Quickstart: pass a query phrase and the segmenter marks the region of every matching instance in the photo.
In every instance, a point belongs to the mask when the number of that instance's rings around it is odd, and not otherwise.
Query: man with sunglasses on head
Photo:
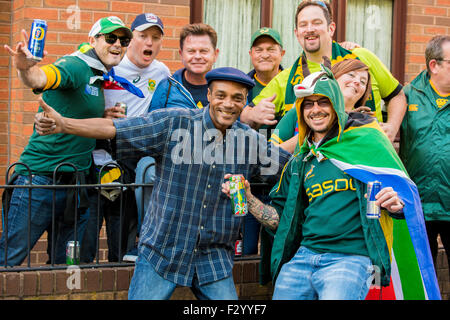
[[[142,92],[128,81],[115,75],[112,68],[120,63],[133,36],[132,31],[117,17],[111,16],[97,20],[89,33],[89,43],[92,48],[83,53],[78,51],[71,55],[61,57],[55,63],[39,66],[31,58],[31,54],[27,48],[27,32],[22,30],[24,41],[19,41],[14,50],[5,44],[5,48],[11,56],[14,65],[22,82],[36,94],[42,93],[42,98],[67,117],[79,118],[103,117],[105,102],[103,90],[106,81],[119,84],[134,94],[142,97]],[[21,155],[20,162],[25,164],[29,169],[20,164],[15,167],[15,185],[26,185],[31,184],[42,185],[83,183],[91,165],[91,152],[95,147],[96,139],[88,139],[66,134],[44,137],[33,131],[28,143]],[[34,189],[30,200],[28,189],[16,188],[12,193],[8,214],[8,233],[4,232],[0,241],[0,265],[20,265],[27,255],[28,203],[31,202],[31,217],[30,250],[52,222],[53,189]],[[88,208],[86,189],[80,189],[77,209],[74,203],[76,189],[60,189],[55,190],[55,218],[67,225],[74,222],[76,213],[80,214]],[[56,240],[54,263],[65,263],[65,247],[68,240],[73,240],[73,230],[71,234],[64,234]],[[72,164],[59,167],[53,182],[53,171],[64,161]],[[5,237],[8,241],[7,263],[4,259]],[[78,228],[77,241],[81,238],[80,228]],[[74,174],[76,168],[78,176]]]

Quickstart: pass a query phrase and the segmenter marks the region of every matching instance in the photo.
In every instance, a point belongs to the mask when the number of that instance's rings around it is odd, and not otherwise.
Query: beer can
[[[28,48],[32,55],[32,59],[38,62],[42,60],[44,53],[45,40],[47,31],[47,21],[39,19],[34,19],[31,28],[30,35],[28,43]]]
[[[239,216],[241,217],[246,215],[248,211],[247,206],[247,202],[245,188],[244,184],[245,178],[241,175],[234,175],[229,178],[230,183],[230,187],[231,205],[235,216]]]
[[[240,256],[242,255],[242,251],[243,247],[242,241],[243,240],[240,239],[236,240],[235,245],[235,256]]]
[[[78,265],[80,262],[80,245],[78,241],[76,241],[76,249],[75,246],[75,241],[69,241],[67,242],[66,251],[66,264],[69,265]]]
[[[369,219],[379,219],[381,216],[381,210],[380,206],[376,205],[376,199],[375,197],[381,189],[381,182],[377,181],[372,181],[374,182],[368,182],[367,187],[367,202],[366,217]]]
[[[127,105],[123,102],[117,102],[115,105],[115,107],[122,107],[124,109],[124,113],[122,114],[127,115]]]

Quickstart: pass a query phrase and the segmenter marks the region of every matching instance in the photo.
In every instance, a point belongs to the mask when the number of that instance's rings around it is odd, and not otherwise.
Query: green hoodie
[[[280,216],[280,222],[273,239],[273,244],[271,248],[267,247],[268,239],[262,239],[262,260],[260,270],[262,283],[269,281],[271,277],[274,282],[283,264],[292,259],[299,247],[302,239],[302,226],[305,219],[304,211],[309,202],[303,186],[303,180],[306,174],[306,162],[302,160],[313,155],[319,158],[323,157],[313,144],[308,143],[304,138],[309,132],[298,132],[301,146],[300,152],[293,156],[286,166],[280,180],[270,192],[271,204],[277,211]],[[314,73],[307,77],[301,84],[293,87],[297,97],[296,106],[300,121],[304,121],[300,111],[300,106],[304,98],[311,95],[322,95],[329,98],[337,115],[337,123],[327,134],[317,148],[332,139],[337,139],[339,143],[346,143],[342,140],[343,130],[358,123],[366,121],[368,116],[357,113],[346,114],[343,97],[338,84],[330,70],[326,69],[322,72]],[[369,221],[366,217],[366,207],[367,201],[364,195],[366,191],[366,184],[355,180],[355,187],[360,209],[360,217],[366,245],[369,255],[373,264],[379,267],[382,285],[388,285],[391,269],[389,251],[380,221]],[[391,223],[389,216],[383,214],[381,218]]]
[[[437,106],[434,91],[430,83],[430,78],[426,70],[421,73],[404,89],[408,104],[408,109],[401,126],[400,156],[411,178],[417,185],[422,202],[423,212],[427,221],[437,220],[450,221],[450,181],[449,177],[450,167],[449,157],[450,153],[450,110],[448,101],[441,108]]]

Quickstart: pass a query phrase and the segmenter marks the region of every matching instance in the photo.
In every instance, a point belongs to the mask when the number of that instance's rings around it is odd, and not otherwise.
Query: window
[[[283,46],[286,51],[284,58],[283,56],[282,65],[285,67],[289,67],[294,63],[301,53],[302,49],[294,33],[295,23],[295,17],[296,9],[298,5],[299,1],[297,0],[273,0],[272,28],[278,30],[282,36]]]
[[[346,29],[346,40],[358,43],[363,47],[368,49],[375,53],[380,60],[390,69],[391,63],[391,49],[392,27],[393,0],[368,0],[364,1],[358,0],[347,0]]]
[[[214,67],[234,67],[248,73],[252,68],[251,61],[248,52],[250,48],[251,35],[260,27],[260,18],[261,4],[260,0],[205,0],[204,5],[203,22],[212,26],[216,31],[218,35],[218,40],[219,56]]]

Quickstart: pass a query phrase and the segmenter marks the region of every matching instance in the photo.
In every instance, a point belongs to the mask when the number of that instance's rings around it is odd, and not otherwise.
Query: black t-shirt
[[[201,85],[194,85],[190,83],[185,79],[185,75],[183,73],[182,79],[183,85],[191,94],[195,102],[199,108],[202,108],[208,105],[207,94],[208,85],[207,84]]]

